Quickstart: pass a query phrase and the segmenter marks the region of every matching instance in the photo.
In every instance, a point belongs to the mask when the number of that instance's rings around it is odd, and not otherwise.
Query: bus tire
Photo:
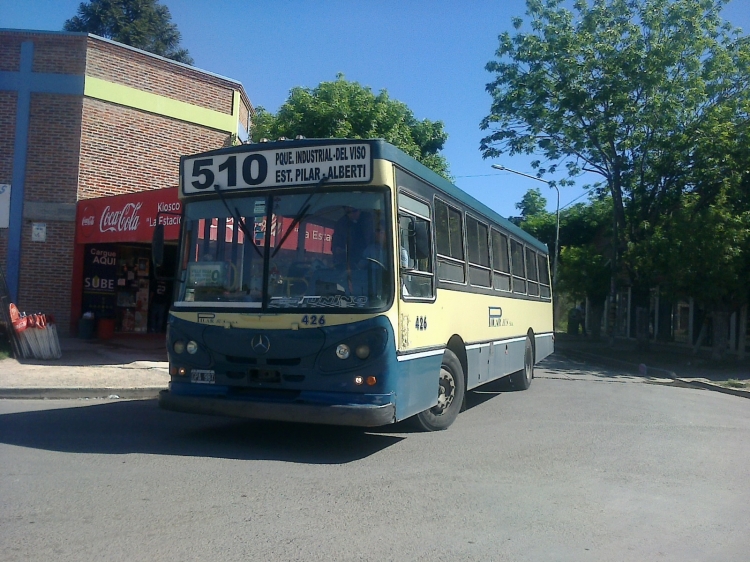
[[[525,341],[524,362],[524,368],[521,370],[511,375],[511,380],[513,387],[522,390],[526,390],[530,387],[532,379],[534,378],[534,351],[530,336],[528,334]]]
[[[453,352],[446,348],[441,364],[438,395],[438,402],[435,406],[416,415],[415,420],[418,427],[425,431],[435,431],[447,429],[455,420],[463,404],[465,391],[465,380],[461,363]]]

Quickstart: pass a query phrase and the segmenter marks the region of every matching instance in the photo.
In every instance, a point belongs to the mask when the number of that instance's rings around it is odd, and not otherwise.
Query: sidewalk
[[[604,337],[599,341],[593,341],[588,337],[563,334],[556,334],[555,347],[556,353],[590,363],[623,370],[627,373],[670,378],[681,384],[713,390],[750,398],[750,358],[740,362],[731,354],[720,362],[711,361],[708,350],[703,350],[697,355],[693,355],[692,349],[680,347],[673,344],[650,344],[649,350],[637,350],[636,342],[629,340],[617,340],[612,347]]]
[[[165,336],[161,334],[118,335],[108,340],[86,340],[74,338],[59,338],[63,358],[56,360],[17,360],[12,358],[0,360],[0,398],[136,398],[156,397],[159,391],[166,388],[169,381]]]

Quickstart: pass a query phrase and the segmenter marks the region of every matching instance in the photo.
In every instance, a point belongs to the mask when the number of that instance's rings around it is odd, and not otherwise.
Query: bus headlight
[[[191,340],[187,343],[186,348],[187,352],[192,355],[193,354],[195,354],[198,350],[198,345],[196,342]]]
[[[348,359],[350,355],[350,349],[348,345],[344,344],[339,344],[336,348],[336,355],[339,359],[344,360]]]
[[[355,353],[358,358],[362,360],[367,359],[368,356],[369,358],[370,353],[370,349],[368,345],[364,344],[363,344],[361,345],[360,345],[356,348]]]
[[[185,350],[185,342],[181,340],[176,340],[173,345],[173,349],[176,354],[180,354],[184,352]]]

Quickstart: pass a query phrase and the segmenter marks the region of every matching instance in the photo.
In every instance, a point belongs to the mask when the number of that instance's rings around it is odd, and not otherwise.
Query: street
[[[468,408],[446,432],[420,433],[405,424],[371,430],[249,421],[178,414],[159,410],[155,401],[92,400],[0,401],[0,539],[3,561],[200,560],[476,560],[543,561],[746,560],[750,542],[750,401],[709,391],[647,383],[646,379],[588,368],[555,356],[537,366],[536,377],[529,391],[515,392],[499,383],[469,395]]]

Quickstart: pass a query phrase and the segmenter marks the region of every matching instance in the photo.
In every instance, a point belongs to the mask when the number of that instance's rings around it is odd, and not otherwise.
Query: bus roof
[[[547,246],[519,227],[500,215],[429,168],[419,162],[395,146],[382,139],[300,139],[248,144],[241,145],[205,152],[200,155],[210,155],[233,153],[238,152],[272,150],[284,148],[297,148],[315,146],[322,146],[330,144],[366,143],[370,145],[373,158],[391,161],[408,172],[421,179],[467,207],[497,224],[518,238],[544,252],[548,253]],[[199,155],[189,155],[194,157]]]

